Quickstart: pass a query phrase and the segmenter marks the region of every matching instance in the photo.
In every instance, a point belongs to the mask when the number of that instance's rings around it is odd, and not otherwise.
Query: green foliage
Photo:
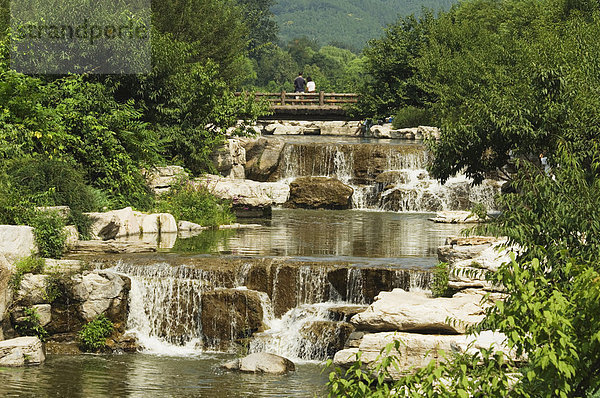
[[[24,336],[37,336],[43,341],[48,334],[47,331],[40,325],[40,321],[39,316],[35,308],[30,307],[24,309],[24,319],[15,325],[15,329],[19,335]]]
[[[43,272],[45,264],[45,259],[37,256],[30,256],[19,259],[16,263],[15,266],[15,272],[10,279],[9,283],[15,293],[20,289],[20,287],[23,275],[28,273],[39,274]]]
[[[361,50],[367,41],[380,35],[385,26],[394,22],[399,15],[403,16],[420,13],[423,7],[431,8],[436,10],[449,8],[454,2],[449,0],[408,1],[402,2],[383,0],[330,0],[326,1],[308,0],[279,0],[272,8],[277,23],[280,29],[280,41],[287,42],[298,37],[305,36],[315,40],[320,44],[330,44],[357,52]]]
[[[61,215],[56,212],[50,211],[40,211],[31,219],[29,223],[34,229],[34,233],[35,241],[39,251],[40,256],[47,258],[61,258],[64,251],[67,236],[64,230],[65,222]]]
[[[431,290],[433,297],[450,297],[456,292],[448,286],[449,280],[449,274],[450,270],[447,263],[439,263],[434,267],[433,276],[431,284]]]
[[[61,278],[61,274],[56,272],[49,274],[46,278],[45,295],[45,299],[50,303],[54,302],[63,296],[64,286],[63,288],[63,283]]]
[[[101,314],[95,319],[84,325],[78,334],[78,339],[79,345],[85,352],[95,352],[105,347],[106,345],[106,338],[112,334],[114,327],[113,323],[103,314]]]
[[[476,216],[479,220],[487,220],[488,216],[488,214],[487,207],[482,203],[475,203],[470,210],[471,214],[472,215]]]
[[[397,129],[415,127],[421,126],[422,125],[427,126],[432,124],[432,118],[428,110],[423,108],[419,108],[412,106],[407,106],[398,110],[395,114],[392,123],[394,128]]]
[[[166,212],[172,214],[178,221],[183,220],[193,222],[205,226],[216,226],[225,224],[229,224],[235,220],[234,216],[231,212],[229,203],[220,200],[210,193],[207,187],[195,185],[189,182],[184,181],[170,188],[168,193],[162,195],[157,203],[157,211]]]

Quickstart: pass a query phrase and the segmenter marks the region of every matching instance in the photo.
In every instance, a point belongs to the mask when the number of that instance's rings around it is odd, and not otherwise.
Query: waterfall
[[[298,177],[307,176],[320,176],[334,178],[353,188],[352,207],[358,209],[393,211],[428,212],[444,210],[468,210],[475,204],[480,203],[490,210],[495,209],[495,198],[500,186],[498,182],[486,179],[481,185],[473,187],[470,180],[462,174],[452,178],[443,185],[429,176],[426,167],[429,160],[427,151],[423,146],[412,144],[397,145],[373,143],[347,144],[330,143],[286,143],[278,170],[280,180],[289,182]]]
[[[151,265],[119,262],[113,270],[129,277],[131,281],[129,313],[126,328],[136,335],[142,347],[148,352],[172,355],[190,355],[206,350],[229,351],[236,350],[237,344],[251,336],[249,349],[253,352],[263,350],[301,360],[323,360],[342,347],[352,328],[348,321],[352,315],[364,308],[380,290],[403,289],[426,289],[430,281],[429,272],[377,267],[357,267],[327,263],[280,262],[272,266],[259,259],[221,261],[216,268],[208,257],[198,264],[172,265],[164,262]],[[372,286],[374,281],[379,284],[376,289]]]

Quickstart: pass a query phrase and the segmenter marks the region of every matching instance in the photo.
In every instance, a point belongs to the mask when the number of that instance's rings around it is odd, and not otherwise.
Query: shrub
[[[19,290],[23,275],[29,273],[38,274],[43,272],[45,264],[45,259],[35,256],[30,256],[20,259],[15,265],[16,271],[11,278],[9,283],[15,292]]]
[[[35,240],[39,250],[40,256],[48,258],[60,258],[62,255],[64,250],[66,239],[66,234],[64,230],[65,223],[62,217],[55,212],[38,212],[32,219],[30,224],[34,229]]]
[[[59,273],[55,272],[48,275],[46,279],[45,294],[45,298],[51,303],[62,297],[63,293],[63,287]]]
[[[38,336],[42,340],[48,335],[47,331],[40,325],[40,321],[39,316],[35,308],[28,307],[24,309],[24,319],[19,322],[15,327],[16,331],[22,336]]]
[[[415,127],[422,125],[430,125],[432,121],[432,118],[429,111],[427,109],[414,107],[415,106],[408,106],[398,110],[395,115],[392,122],[394,128],[398,129],[402,128],[406,128]]]
[[[94,352],[106,347],[106,338],[110,336],[114,328],[113,324],[103,313],[95,319],[84,325],[78,334],[78,339],[80,347],[87,352]]]
[[[171,213],[178,221],[183,220],[192,222],[206,226],[216,226],[233,222],[235,218],[230,209],[230,204],[217,198],[205,187],[195,186],[187,182],[181,182],[175,186],[166,194],[161,197],[157,204],[158,211]]]
[[[448,286],[449,280],[449,267],[447,263],[438,263],[434,268],[433,274],[433,278],[431,284],[431,289],[433,297],[451,297],[455,291]]]

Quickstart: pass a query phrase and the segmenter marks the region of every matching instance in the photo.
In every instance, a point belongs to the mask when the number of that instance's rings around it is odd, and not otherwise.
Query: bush
[[[11,278],[9,283],[15,292],[19,290],[22,278],[26,273],[38,274],[43,272],[45,264],[45,259],[35,256],[30,256],[20,259],[15,265],[16,271]]]
[[[161,197],[157,204],[158,211],[171,213],[178,221],[183,220],[193,222],[205,226],[214,226],[232,223],[235,218],[230,209],[230,204],[217,198],[209,192],[207,187],[195,186],[188,182],[181,182],[175,186],[166,194]]]
[[[422,108],[418,108],[413,106],[408,106],[398,110],[395,115],[392,122],[394,129],[417,127],[421,125],[431,125],[432,119],[430,112],[426,109]]]
[[[40,321],[39,316],[35,308],[24,308],[24,319],[19,322],[15,327],[16,331],[22,336],[38,336],[42,340],[48,335],[47,331],[40,325]]]
[[[40,256],[48,258],[60,258],[64,251],[66,240],[66,234],[64,230],[65,223],[62,217],[57,212],[38,212],[32,219],[30,223],[34,230],[35,241],[38,247]]]
[[[433,274],[433,278],[431,284],[431,289],[433,297],[450,297],[456,292],[448,286],[449,280],[449,267],[447,263],[438,263],[434,268]]]
[[[113,323],[103,314],[101,314],[95,319],[84,325],[78,334],[78,339],[80,347],[87,352],[94,352],[106,347],[106,338],[110,336],[113,331],[114,327]]]

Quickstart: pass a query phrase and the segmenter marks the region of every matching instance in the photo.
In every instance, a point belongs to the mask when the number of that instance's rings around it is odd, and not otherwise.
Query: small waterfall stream
[[[298,177],[309,176],[320,176],[334,178],[353,188],[352,207],[356,209],[427,212],[446,210],[468,210],[476,203],[484,204],[490,211],[495,208],[494,198],[499,188],[499,182],[486,180],[480,186],[472,187],[471,181],[463,175],[459,175],[442,184],[430,177],[426,169],[429,158],[426,149],[421,145],[413,144],[386,144],[376,143],[342,144],[332,143],[287,143],[284,148],[279,167],[278,174],[280,180],[289,182]]]
[[[297,361],[324,360],[340,348],[352,329],[347,322],[352,315],[364,309],[372,300],[376,289],[369,286],[373,279],[387,281],[385,288],[427,289],[430,282],[430,272],[416,270],[333,266],[325,262],[322,266],[284,263],[265,268],[256,262],[243,261],[233,264],[228,270],[203,269],[195,265],[172,265],[165,263],[147,265],[119,262],[113,269],[131,278],[130,307],[127,329],[135,334],[146,351],[153,353],[184,355],[207,351],[230,351],[239,349],[239,343],[247,344],[250,352],[265,351],[282,355]],[[259,291],[253,278],[253,273],[261,273],[268,283],[261,283],[267,291]],[[264,275],[264,270],[270,270],[272,276]],[[289,280],[295,280],[294,286],[288,286]],[[222,305],[226,312],[218,312]]]

